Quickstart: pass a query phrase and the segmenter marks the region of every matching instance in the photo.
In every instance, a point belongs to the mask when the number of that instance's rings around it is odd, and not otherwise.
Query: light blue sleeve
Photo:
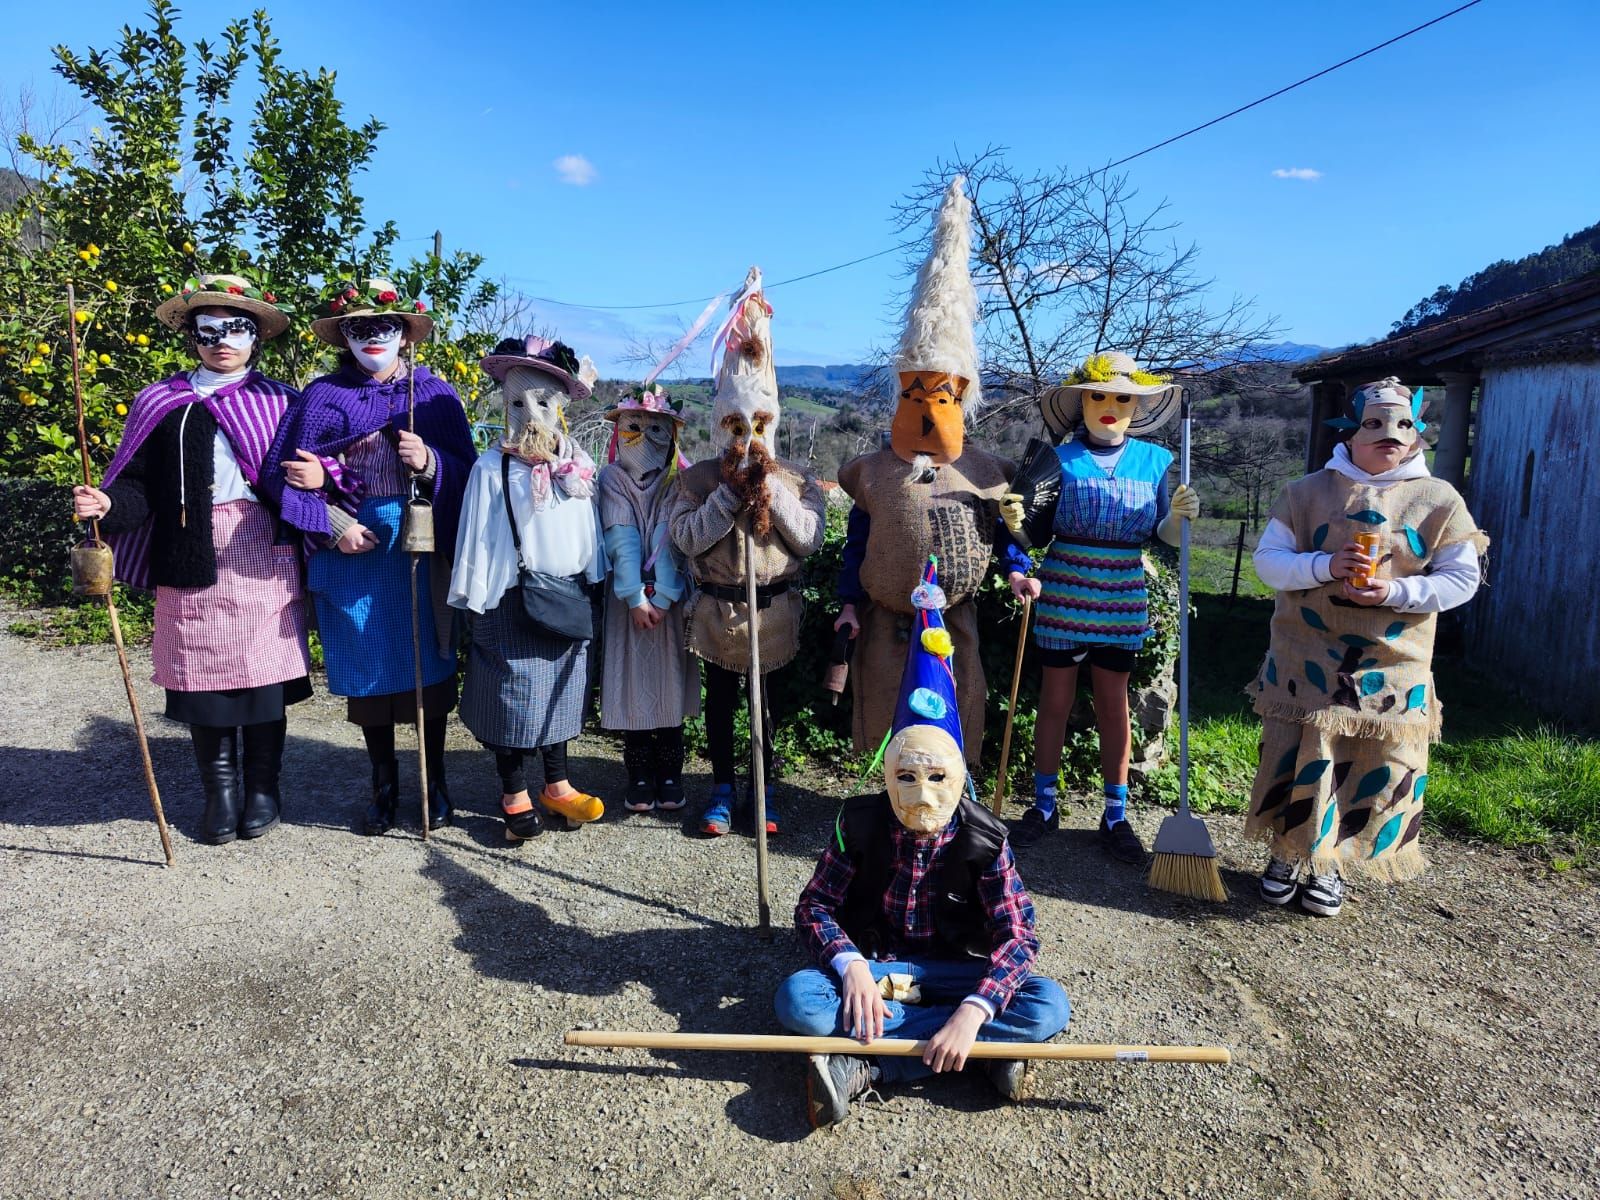
[[[641,571],[641,542],[638,530],[632,525],[615,525],[603,531],[603,545],[610,562],[613,593],[629,607],[637,607],[645,602]]]
[[[667,521],[661,520],[655,524],[656,557],[653,569],[654,577],[654,594],[652,600],[656,607],[665,610],[683,598],[686,590],[681,558],[676,548],[672,543]]]

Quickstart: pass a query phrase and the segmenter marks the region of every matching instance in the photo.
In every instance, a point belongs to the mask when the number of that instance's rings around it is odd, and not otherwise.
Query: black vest
[[[999,819],[964,795],[958,807],[958,829],[923,884],[933,889],[933,945],[938,956],[947,958],[990,957],[989,917],[977,888],[979,878],[992,867],[1005,842],[1007,829]],[[849,798],[842,804],[836,826],[836,844],[856,869],[835,918],[860,951],[869,958],[888,953],[897,939],[883,912],[883,897],[892,879],[892,830],[899,827],[886,792]]]

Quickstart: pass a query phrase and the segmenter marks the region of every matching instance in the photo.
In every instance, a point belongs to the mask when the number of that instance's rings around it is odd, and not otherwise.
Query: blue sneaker
[[[766,832],[769,836],[777,835],[779,831],[774,792],[770,785],[765,788],[765,803],[764,810],[765,814]],[[749,812],[751,823],[753,828],[755,807],[753,786],[747,781],[745,792],[745,804]]]
[[[700,820],[700,832],[707,837],[719,837],[728,833],[731,826],[731,811],[735,797],[734,787],[730,784],[716,784]]]

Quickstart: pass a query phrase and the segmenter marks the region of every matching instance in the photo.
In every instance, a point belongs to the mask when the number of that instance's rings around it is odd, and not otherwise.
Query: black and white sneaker
[[[1261,878],[1259,890],[1262,900],[1276,906],[1286,905],[1296,897],[1300,890],[1299,879],[1299,866],[1276,858],[1272,858]]]
[[[1044,817],[1037,806],[1030,807],[1010,830],[1010,841],[1017,846],[1028,846],[1059,830],[1060,816],[1059,804],[1048,817]]]
[[[1337,873],[1319,874],[1312,873],[1300,895],[1300,906],[1306,911],[1319,916],[1330,917],[1337,916],[1340,911],[1344,894],[1344,882]]]
[[[869,1091],[879,1072],[863,1057],[837,1054],[818,1054],[809,1056],[806,1077],[808,1119],[814,1129],[841,1122],[848,1116],[851,1101]]]

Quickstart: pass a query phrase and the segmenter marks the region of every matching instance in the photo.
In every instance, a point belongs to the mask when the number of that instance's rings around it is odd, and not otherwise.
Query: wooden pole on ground
[[[1032,597],[1024,595],[1023,600],[1022,618],[1019,632],[1009,702],[1005,723],[995,791],[992,804],[993,813],[997,816],[1001,814],[1007,787],[1008,764],[1012,732],[1025,650],[1027,633],[1031,611]]]
[[[127,656],[108,570],[103,597],[134,726],[144,776],[167,867],[174,865],[172,843],[154,771],[147,738]],[[67,321],[72,364],[78,437],[84,486],[92,486],[81,381],[79,348],[76,330],[76,307],[74,290],[70,282],[67,286]],[[100,536],[98,520],[91,520],[91,545],[111,554]]]
[[[921,1055],[929,1044],[926,1040],[879,1039],[864,1043],[845,1037],[832,1037],[599,1030],[576,1030],[566,1033],[563,1043],[569,1046],[766,1053],[832,1053],[908,1057]],[[974,1059],[1023,1059],[1065,1061],[1197,1063],[1231,1065],[1231,1053],[1226,1047],[1113,1044],[1032,1043],[975,1041],[967,1057]]]
[[[421,657],[422,653],[420,638],[420,607],[418,581],[421,554],[414,552],[410,554],[410,592],[415,705],[415,722],[418,760],[422,839],[427,842],[429,838],[428,772],[425,739],[424,691]],[[413,345],[408,366],[408,431],[415,433],[415,383],[416,353]],[[416,498],[418,485],[413,477],[412,496]],[[408,505],[406,516],[412,515]],[[429,595],[430,604],[432,591],[430,586]]]

